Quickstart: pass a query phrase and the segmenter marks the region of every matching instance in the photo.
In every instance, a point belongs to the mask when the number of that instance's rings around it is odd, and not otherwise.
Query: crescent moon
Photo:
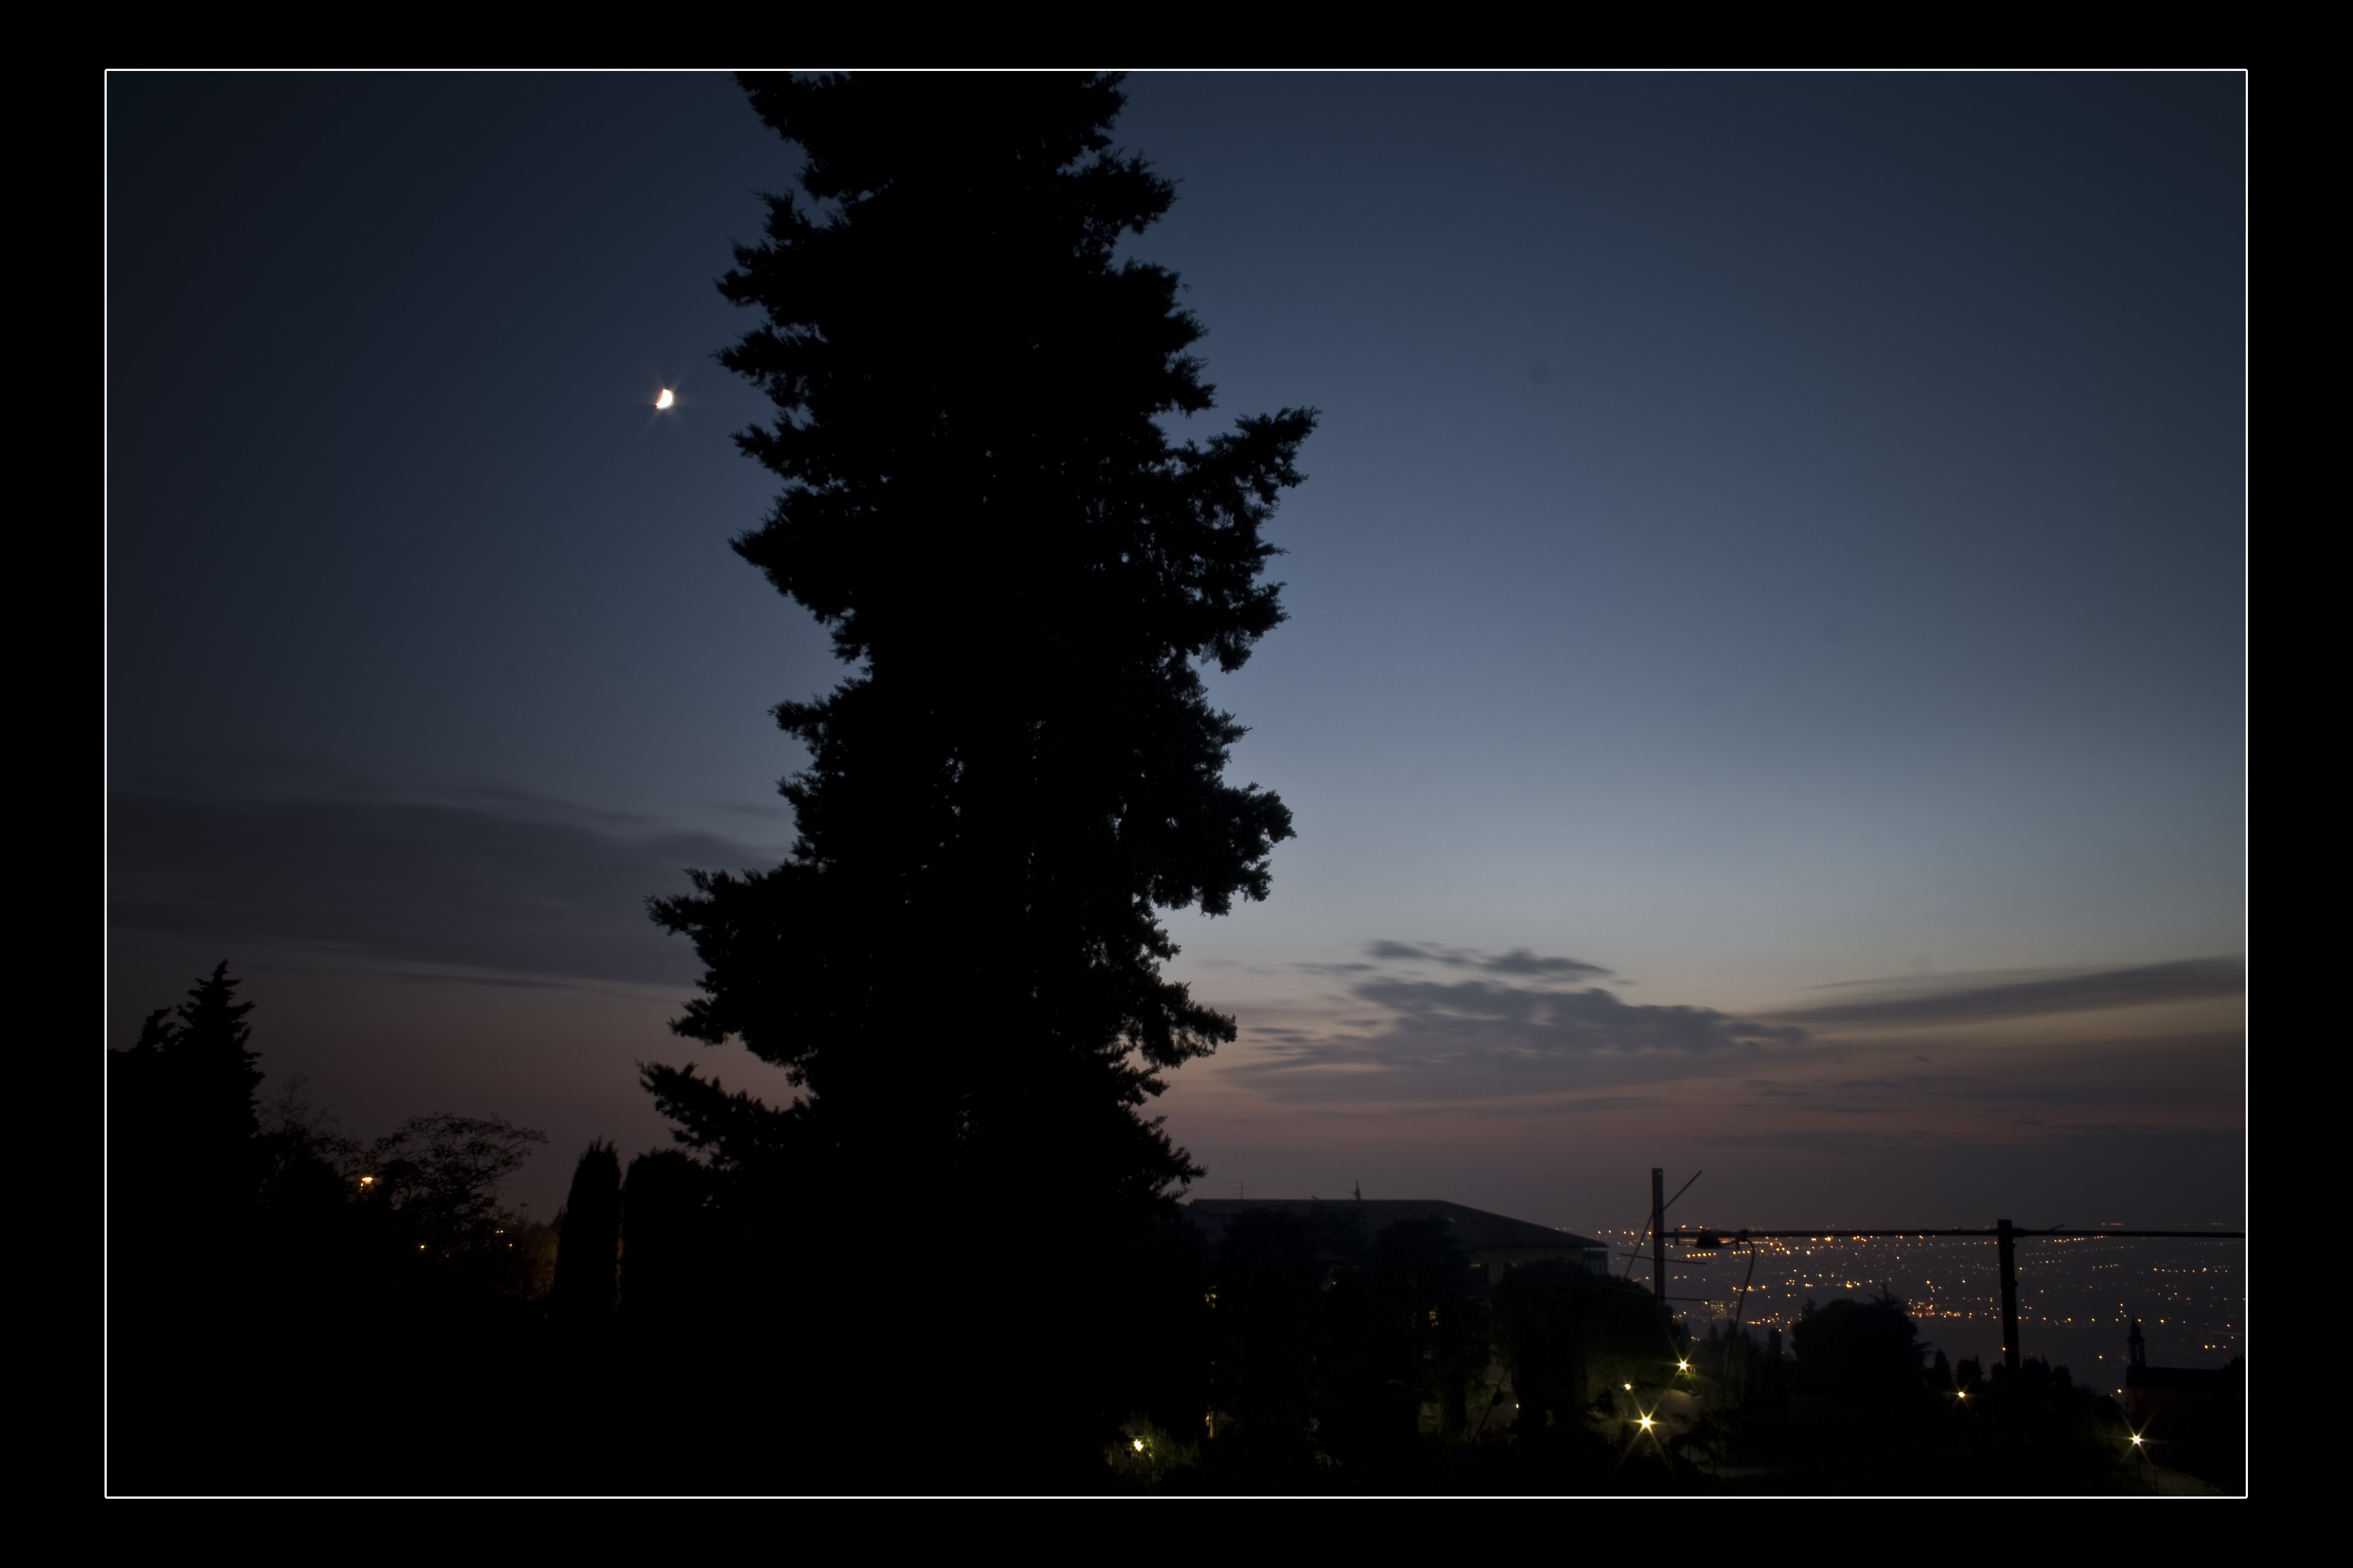
[[[673,392],[670,389],[662,388],[653,405],[658,409],[670,409],[673,405],[675,400]]]

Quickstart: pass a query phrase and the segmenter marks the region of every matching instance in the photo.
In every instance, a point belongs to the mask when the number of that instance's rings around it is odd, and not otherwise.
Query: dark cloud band
[[[690,983],[697,968],[691,950],[655,929],[644,914],[647,895],[685,889],[682,867],[743,867],[776,857],[707,834],[670,833],[588,817],[555,804],[512,796],[479,805],[315,799],[284,803],[129,795],[111,802],[110,920],[118,928],[202,938],[227,950],[270,945],[331,949],[375,961],[447,964],[517,974],[669,984]]]
[[[1602,966],[1564,956],[1542,956],[1526,948],[1515,948],[1501,955],[1426,942],[1413,943],[1381,939],[1367,945],[1365,952],[1374,960],[1391,963],[1427,963],[1527,978],[1542,978],[1558,981],[1609,976],[1612,973]]]
[[[1599,965],[1515,949],[1501,953],[1382,940],[1365,949],[1373,963],[1320,966],[1318,972],[1345,978],[1351,1001],[1380,1009],[1376,1018],[1320,1036],[1290,1028],[1251,1031],[1259,1053],[1232,1070],[1276,1098],[1343,1100],[1479,1098],[1557,1090],[1674,1074],[1683,1065],[1802,1047],[1808,1034],[1800,1025],[1741,1018],[1706,1007],[1630,1004],[1598,985],[1574,989],[1559,983],[1607,973]],[[1461,973],[1461,978],[1430,978],[1430,965]]]
[[[1995,1022],[2008,1019],[2172,1004],[2237,995],[2244,991],[2244,965],[2241,959],[2219,957],[2026,979],[1971,983],[1964,976],[1930,989],[1914,982],[1865,983],[1879,994],[1791,1013],[1790,1020],[1825,1032],[1864,1028],[1910,1028]]]

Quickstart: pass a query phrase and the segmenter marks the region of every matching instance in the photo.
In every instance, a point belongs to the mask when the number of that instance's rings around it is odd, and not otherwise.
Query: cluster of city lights
[[[1668,1294],[1685,1298],[1676,1315],[1696,1325],[1734,1318],[1759,1331],[1790,1327],[1804,1297],[1884,1289],[1904,1300],[1915,1321],[1991,1327],[2000,1317],[1989,1238],[1851,1237],[1823,1233],[1802,1238],[1759,1238],[1751,1245],[1756,1257],[1780,1264],[1756,1279],[1712,1273],[1712,1265],[1741,1270],[1746,1255],[1725,1243],[1725,1251],[1701,1245],[1669,1256]],[[2236,1256],[2200,1263],[2172,1254],[2150,1258],[2138,1238],[2049,1237],[2018,1263],[2021,1320],[2042,1328],[2119,1330],[2137,1315],[2152,1325],[2190,1329],[2200,1352],[2228,1354],[2237,1350],[2242,1304],[2242,1269]],[[2116,1299],[2119,1275],[2148,1280],[2136,1305]],[[1857,1270],[1853,1244],[1894,1248],[1877,1256],[1878,1268]],[[2065,1352],[2079,1362],[2086,1359],[2084,1348],[2069,1342]],[[1725,1240],[1722,1232],[1701,1232],[1711,1244]],[[1629,1229],[1623,1235],[1639,1243],[1645,1233]],[[2083,1299],[2088,1285],[2096,1303]]]

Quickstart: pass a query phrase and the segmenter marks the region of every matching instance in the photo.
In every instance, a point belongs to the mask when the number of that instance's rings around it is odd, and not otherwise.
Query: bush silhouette
[[[1905,1301],[1883,1293],[1867,1301],[1841,1297],[1816,1310],[1810,1303],[1789,1331],[1803,1390],[1811,1395],[1846,1403],[1893,1404],[1920,1394],[1924,1387],[1921,1347],[1915,1324],[1906,1312]]]

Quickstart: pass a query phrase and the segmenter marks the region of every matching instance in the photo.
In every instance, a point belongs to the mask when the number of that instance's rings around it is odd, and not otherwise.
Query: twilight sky
[[[1116,132],[1180,185],[1175,212],[1133,247],[1185,277],[1224,419],[1295,403],[1324,412],[1272,534],[1292,617],[1215,696],[1251,727],[1232,771],[1279,791],[1298,817],[1266,902],[1219,921],[1173,915],[1185,978],[1243,1022],[1240,1043],[1181,1072],[1163,1106],[1216,1194],[1439,1196],[1578,1228],[1639,1223],[1650,1166],[1707,1171],[1685,1216],[1728,1224],[2239,1223],[2243,1196],[2243,86],[2239,77],[1138,76]],[[696,965],[640,912],[688,867],[771,863],[791,836],[774,783],[799,756],[765,711],[839,679],[819,631],[725,548],[761,516],[772,482],[727,439],[765,407],[710,358],[749,325],[711,286],[795,162],[724,76],[115,76],[109,79],[109,1043],[224,955],[247,981],[259,1048],[364,1134],[420,1110],[504,1111],[554,1139],[515,1193],[548,1214],[585,1140],[664,1141],[630,1063],[701,1057],[729,1082],[782,1089],[780,1074],[666,1035]]]

